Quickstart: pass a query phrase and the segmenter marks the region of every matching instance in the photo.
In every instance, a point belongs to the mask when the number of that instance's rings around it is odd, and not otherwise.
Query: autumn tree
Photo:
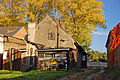
[[[29,22],[35,22],[39,23],[41,19],[42,20],[47,14],[49,14],[50,11],[51,13],[52,9],[52,5],[54,4],[48,4],[53,2],[50,1],[52,0],[26,0],[25,11],[26,21]]]
[[[73,38],[81,44],[84,48],[84,49],[88,50],[89,45],[90,46],[92,35],[90,34],[94,31],[96,31],[96,27],[98,26],[104,28],[105,28],[104,23],[105,23],[103,9],[102,10],[103,4],[101,1],[93,0],[1,0],[0,3],[1,4],[0,7],[1,12],[0,21],[0,26],[7,26],[23,24],[24,25],[29,22],[35,22],[37,23],[41,21],[41,19],[47,15],[53,16],[51,17],[56,20],[58,20],[59,19],[61,24],[64,24],[66,32],[71,32],[73,36]]]
[[[25,3],[24,5],[25,1],[23,0],[0,0],[0,26],[4,27],[5,26],[9,26],[24,25],[25,23],[25,17],[23,16],[24,14],[24,10],[25,12],[24,7]]]
[[[52,11],[51,6],[50,4],[49,6],[50,1],[48,0],[1,0],[0,3],[1,4],[0,7],[0,15],[1,13],[0,20],[0,26],[13,26],[24,25],[29,22],[37,22],[37,23],[44,17],[50,12],[48,11]]]
[[[101,1],[93,0],[56,0],[56,7],[55,7],[58,14],[57,15],[58,18],[60,18],[62,24],[65,24],[66,28],[66,31],[71,32],[72,32],[73,36],[73,38],[79,42],[83,47],[87,49],[90,45],[92,36],[91,33],[94,31],[96,31],[96,27],[98,26],[104,28],[106,28],[104,24],[105,23],[103,9],[102,10],[103,4]]]

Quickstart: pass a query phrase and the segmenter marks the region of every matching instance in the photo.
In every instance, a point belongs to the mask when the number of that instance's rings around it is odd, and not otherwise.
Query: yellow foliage
[[[71,31],[73,35],[73,38],[80,42],[83,46],[89,45],[89,44],[91,41],[92,34],[91,36],[92,31],[96,31],[96,26],[104,27],[105,21],[104,16],[104,12],[102,8],[103,7],[103,3],[101,1],[95,0],[1,0],[0,3],[1,4],[0,7],[1,12],[0,21],[0,26],[10,26],[21,25],[25,25],[26,23],[31,21],[38,22],[44,17],[45,17],[45,15],[49,14],[55,18],[60,18],[62,23],[66,26],[67,31]],[[58,13],[56,14],[55,15],[55,10]]]
[[[91,36],[92,31],[96,31],[96,26],[99,26],[104,28],[105,21],[104,12],[102,8],[103,7],[103,3],[101,1],[93,0],[66,0],[66,2],[63,1],[65,0],[62,0],[58,3],[61,5],[57,5],[56,9],[61,15],[58,16],[61,17],[63,22],[64,25],[65,23],[65,26],[69,27],[65,29],[69,29],[66,31],[71,31],[73,35],[74,38],[82,44],[84,45],[82,46],[87,45],[83,43],[86,42],[88,43],[88,46],[91,41],[92,35]],[[75,28],[78,27],[77,29]]]

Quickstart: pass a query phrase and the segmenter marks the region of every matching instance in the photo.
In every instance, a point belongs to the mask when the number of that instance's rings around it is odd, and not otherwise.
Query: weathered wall
[[[107,64],[108,68],[112,68],[114,66],[109,64],[112,62],[110,62],[109,57],[110,51],[110,47],[112,43],[112,40],[110,36],[108,37],[109,39],[107,40],[109,40],[106,47],[107,49]]]
[[[40,43],[44,45],[49,48],[56,48],[57,46],[57,24],[48,16],[47,16],[37,25],[35,35],[35,42]],[[59,27],[58,32],[59,30],[59,43],[58,47],[69,48],[67,47],[71,48],[75,48],[73,49],[77,48],[74,46],[74,40],[63,30]]]
[[[36,51],[37,49],[36,45],[35,45],[31,43],[27,43],[26,48],[27,46],[27,52],[26,53],[22,55],[22,59],[24,59],[23,67],[23,71],[24,70],[36,69],[37,65],[37,57],[38,55]]]
[[[21,39],[25,39],[25,38],[27,34],[27,33],[24,27],[23,27],[12,37],[20,38]]]
[[[37,56],[37,53],[34,51],[37,49],[36,45],[31,43],[32,42],[28,42],[24,40],[12,37],[5,36],[4,38],[3,36],[4,40],[4,51],[9,50],[11,48],[13,48],[19,50],[27,50],[27,52],[21,52],[21,70],[23,71],[30,70],[31,67],[31,69],[36,66],[33,66],[37,64],[35,64],[36,62],[34,61],[38,61],[37,60],[35,56]]]
[[[29,22],[28,25],[28,41],[34,42],[35,40],[35,23],[33,22]]]
[[[71,62],[69,63],[73,62],[71,66],[73,66],[74,69],[74,67],[81,68],[81,54],[76,50],[74,50],[68,54],[70,54],[70,60]]]
[[[114,54],[114,58],[113,62],[115,62],[113,64],[115,65],[113,65],[115,69],[120,69],[120,45],[115,49]]]
[[[26,41],[21,39],[10,37],[6,36],[5,38],[4,36],[4,51],[7,50],[11,49],[9,48],[20,49],[26,49]]]
[[[4,46],[3,41],[4,43],[4,39],[1,35],[0,38],[0,54],[2,54],[4,50]]]

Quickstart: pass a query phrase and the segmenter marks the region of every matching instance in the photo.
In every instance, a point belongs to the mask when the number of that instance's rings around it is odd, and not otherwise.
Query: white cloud
[[[102,32],[93,32],[93,34],[100,35],[108,35],[108,33]]]

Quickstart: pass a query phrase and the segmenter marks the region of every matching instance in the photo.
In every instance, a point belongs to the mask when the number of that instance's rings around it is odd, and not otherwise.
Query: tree
[[[104,24],[105,23],[103,10],[102,8],[103,4],[100,0],[99,2],[96,0],[57,0],[56,3],[56,11],[58,12],[58,16],[56,17],[60,18],[62,23],[65,24],[66,28],[66,31],[71,32],[72,32],[73,36],[74,39],[78,41],[81,45],[87,49],[90,46],[91,40],[92,35],[90,34],[94,31],[96,31],[96,27],[98,26],[104,28],[106,28]]]
[[[107,61],[107,53],[105,51],[104,53],[97,51],[92,51],[94,50],[88,52],[88,57],[89,61],[103,61],[101,62],[106,61]]]
[[[47,14],[49,14],[50,11],[51,13],[52,9],[52,5],[54,4],[48,4],[53,2],[50,1],[52,0],[27,0],[26,3],[25,8],[26,22],[35,22],[39,23],[41,19],[42,20]]]
[[[0,15],[1,13],[0,20],[0,26],[4,27],[5,26],[9,26],[24,25],[25,23],[25,17],[23,16],[24,14],[25,9],[24,11],[24,5],[25,1],[23,0],[0,0]]]
[[[44,16],[45,18],[45,15],[49,13],[49,11],[53,10],[49,8],[51,8],[50,5],[47,5],[51,2],[48,0],[1,0],[0,3],[1,4],[0,7],[1,12],[0,15],[1,13],[0,20],[0,26],[13,26],[24,25],[29,22],[39,22],[39,20],[43,18]]]
[[[88,46],[89,47],[92,40],[91,41],[92,35],[90,34],[94,31],[96,31],[96,27],[98,26],[103,28],[107,28],[104,25],[105,22],[104,17],[103,9],[102,8],[103,4],[101,1],[93,0],[1,0],[0,3],[0,8],[2,16],[0,16],[0,26],[4,26],[19,25],[19,24],[24,25],[30,21],[35,22],[37,23],[41,21],[43,17],[48,14],[52,16],[55,20],[59,19],[61,24],[64,24],[66,32],[71,32],[73,36],[73,38],[77,41],[83,46],[85,50],[88,50]]]

